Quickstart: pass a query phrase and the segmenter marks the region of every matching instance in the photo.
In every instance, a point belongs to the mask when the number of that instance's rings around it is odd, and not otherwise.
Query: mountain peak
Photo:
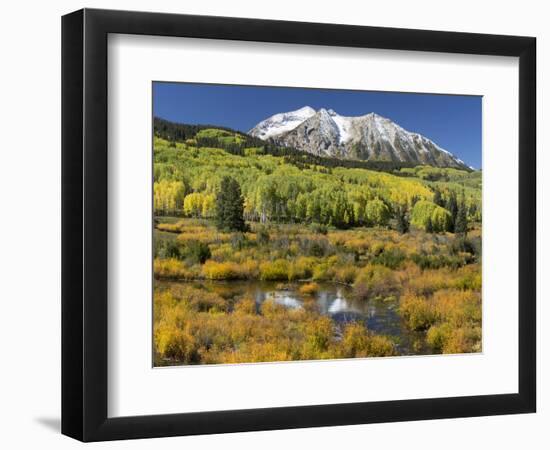
[[[342,116],[331,109],[321,108],[317,111],[307,105],[297,110],[276,114],[261,122],[250,130],[249,134],[264,140],[271,139],[281,145],[289,146],[303,151],[321,156],[327,156],[345,159],[401,161],[444,167],[466,168],[465,163],[429,139],[417,133],[407,131],[390,119],[373,112],[361,116],[351,117]]]
[[[313,114],[315,113],[315,109],[307,105],[306,105],[295,111],[294,112],[294,113]]]
[[[309,106],[306,105],[299,109],[293,111],[275,114],[266,119],[258,124],[247,133],[249,134],[258,137],[263,140],[268,139],[294,129],[306,120],[316,114],[315,110]]]

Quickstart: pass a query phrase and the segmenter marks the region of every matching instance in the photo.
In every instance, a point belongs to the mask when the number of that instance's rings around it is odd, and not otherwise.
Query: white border
[[[401,399],[509,393],[518,392],[518,318],[517,303],[518,281],[518,149],[518,59],[514,58],[341,48],[141,36],[110,35],[108,44],[109,140],[109,390],[108,413],[110,417],[217,410]],[[428,92],[483,95],[483,319],[483,354],[470,355],[344,360],[336,361],[181,367],[168,369],[152,369],[151,340],[151,88],[152,80],[283,86],[298,86],[410,92]]]

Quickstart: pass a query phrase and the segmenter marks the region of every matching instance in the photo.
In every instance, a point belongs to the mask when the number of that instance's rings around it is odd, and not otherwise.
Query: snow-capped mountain
[[[464,162],[422,135],[404,129],[389,119],[373,113],[355,117],[341,116],[334,111],[322,108],[316,111],[308,105],[298,110],[274,115],[259,123],[249,131],[249,134],[264,140],[271,140],[278,144],[291,147],[317,155],[347,159],[404,161],[421,164],[429,164],[435,166],[464,168],[468,167]]]
[[[249,131],[249,134],[264,140],[266,139],[275,137],[292,130],[317,113],[312,107],[305,106],[295,111],[276,114],[257,124],[253,129]]]

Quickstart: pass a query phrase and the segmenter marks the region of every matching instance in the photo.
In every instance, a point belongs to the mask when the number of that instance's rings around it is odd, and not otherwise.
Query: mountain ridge
[[[278,113],[260,122],[247,132],[250,135],[265,141],[272,141],[277,144],[288,146],[319,156],[327,156],[341,159],[378,160],[397,161],[431,165],[438,167],[451,167],[463,169],[475,170],[453,154],[419,133],[408,131],[390,119],[373,112],[358,116],[343,116],[330,109],[321,108],[317,111],[307,105],[297,110]]]

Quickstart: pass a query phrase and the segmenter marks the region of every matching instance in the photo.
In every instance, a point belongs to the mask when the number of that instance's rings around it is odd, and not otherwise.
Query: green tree
[[[450,227],[451,217],[450,213],[446,209],[439,207],[434,209],[430,218],[431,220],[432,228],[433,232],[443,232],[448,231]]]
[[[467,209],[465,200],[463,192],[460,202],[457,207],[457,213],[454,228],[454,232],[457,234],[466,234],[468,229],[467,214]]]
[[[409,222],[407,207],[400,205],[396,207],[396,228],[399,233],[404,234],[408,232],[410,227],[410,220]]]
[[[233,178],[229,177],[224,177],[221,182],[220,189],[216,198],[216,225],[218,229],[228,231],[246,231],[247,229],[243,216],[244,210],[244,201],[239,183]]]
[[[431,218],[430,215],[427,219],[425,227],[425,231],[428,233],[433,233],[434,231]]]
[[[449,194],[449,197],[447,201],[446,209],[450,212],[451,216],[450,232],[451,231],[455,231],[455,225],[457,217],[458,209],[458,204],[455,192],[451,191]]]
[[[368,202],[366,208],[366,213],[367,219],[370,224],[374,226],[386,226],[390,217],[390,213],[389,209],[386,204],[382,201],[378,199],[375,199]]]
[[[434,203],[439,206],[444,207],[445,207],[445,204],[442,197],[441,192],[437,187],[434,187],[433,190],[434,190],[433,203]]]

